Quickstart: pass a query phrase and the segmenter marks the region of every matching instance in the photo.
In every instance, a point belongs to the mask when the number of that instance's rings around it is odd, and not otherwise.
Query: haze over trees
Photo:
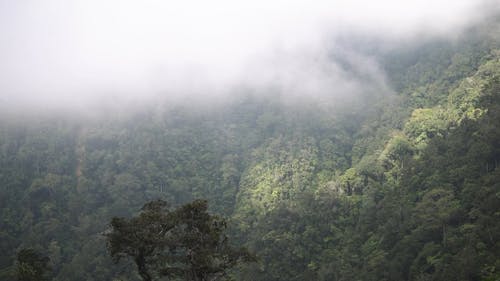
[[[396,30],[384,37],[368,31],[336,33],[331,45],[267,59],[278,68],[251,72],[257,83],[236,83],[216,91],[223,84],[198,82],[195,70],[191,75],[193,88],[177,85],[165,90],[166,96],[133,97],[126,107],[120,97],[107,103],[94,100],[98,107],[80,108],[47,102],[44,110],[1,93],[0,123],[0,280],[123,280],[218,280],[223,278],[246,281],[353,280],[500,280],[500,24],[499,17],[484,14],[484,20],[463,19],[463,27],[445,28],[453,19],[443,18],[437,29],[415,40],[416,32],[404,37]],[[110,70],[109,81],[121,81],[128,69],[101,68]],[[167,95],[174,90],[190,92],[181,98]],[[205,97],[196,87],[210,84]],[[27,67],[22,63],[10,75]],[[7,55],[12,47],[1,46]],[[29,85],[48,86],[39,81]],[[275,83],[265,82],[270,76]],[[407,25],[403,30],[415,31]]]

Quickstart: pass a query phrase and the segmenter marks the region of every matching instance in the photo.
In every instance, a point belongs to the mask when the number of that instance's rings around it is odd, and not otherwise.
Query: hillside
[[[11,116],[5,113],[0,125],[0,280],[13,280],[16,253],[23,247],[32,247],[50,257],[54,280],[140,280],[129,260],[115,265],[107,254],[103,235],[112,217],[135,215],[146,201],[161,198],[177,206],[198,198],[207,199],[212,211],[230,218],[232,239],[258,254],[259,263],[240,267],[232,273],[236,280],[260,281],[285,280],[500,280],[500,136],[500,39],[496,22],[472,29],[455,41],[433,40],[388,51],[375,43],[363,50],[377,61],[385,71],[391,91],[377,89],[347,103],[288,102],[286,93],[257,93],[243,88],[227,104],[210,107],[151,105],[131,113],[90,118],[76,115],[70,117],[43,113]],[[362,77],[347,65],[346,71]]]

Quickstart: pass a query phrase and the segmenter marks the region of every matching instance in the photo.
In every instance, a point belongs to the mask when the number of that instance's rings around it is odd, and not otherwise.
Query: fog
[[[244,89],[265,93],[278,93],[287,98],[317,99],[323,102],[343,100],[368,91],[390,92],[385,76],[374,58],[346,47],[337,41],[339,37],[367,35],[395,45],[405,42],[419,42],[436,37],[453,39],[469,26],[498,11],[500,4],[497,0],[441,0],[377,1],[351,0],[318,1],[296,0],[255,0],[249,1],[227,0],[200,1],[194,0],[175,1],[145,0],[73,0],[0,0],[0,103],[10,108],[77,108],[91,110],[98,104],[138,104],[157,100],[178,101],[188,100],[202,102],[227,99]],[[348,71],[334,57],[341,57],[350,66]]]

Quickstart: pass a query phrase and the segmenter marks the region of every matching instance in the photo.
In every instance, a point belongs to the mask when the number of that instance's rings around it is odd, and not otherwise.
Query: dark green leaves
[[[244,248],[237,249],[230,246],[226,234],[227,222],[222,218],[209,214],[207,200],[197,200],[173,210],[169,209],[166,202],[159,200],[145,204],[139,216],[130,219],[114,217],[111,222],[111,231],[106,234],[108,241],[108,249],[112,257],[117,261],[122,257],[127,256],[132,257],[143,280],[152,280],[166,276],[170,278],[180,278],[186,280],[206,280],[210,277],[224,277],[228,270],[240,262],[252,261],[256,259]]]

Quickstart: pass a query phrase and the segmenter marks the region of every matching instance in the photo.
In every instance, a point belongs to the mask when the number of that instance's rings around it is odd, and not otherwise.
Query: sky
[[[190,99],[199,100],[223,99],[233,94],[240,85],[262,91],[277,89],[291,97],[322,98],[334,96],[343,97],[365,90],[363,84],[351,77],[331,56],[336,52],[346,57],[352,66],[363,71],[377,90],[387,88],[384,75],[373,58],[344,48],[335,41],[336,36],[348,34],[365,34],[391,42],[398,42],[438,37],[451,38],[493,11],[499,11],[500,0],[408,0],[404,1],[384,0],[373,1],[365,0],[245,0],[139,0],[0,0],[0,103],[14,106],[27,105],[34,107],[88,107],[103,102],[113,103],[142,101],[159,97],[174,100]]]

